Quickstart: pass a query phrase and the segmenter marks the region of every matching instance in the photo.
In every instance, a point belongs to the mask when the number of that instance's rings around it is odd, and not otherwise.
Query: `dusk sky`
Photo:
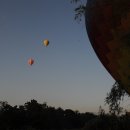
[[[57,107],[61,107],[64,109],[68,109],[78,110],[81,112],[97,112],[100,105],[104,107],[104,100],[107,94],[110,90],[115,81],[102,65],[96,55],[92,48],[88,38],[85,26],[84,18],[79,25],[78,22],[74,20],[74,9],[77,5],[71,4],[69,0],[1,0],[0,3],[0,72],[0,101],[6,101],[12,105],[21,105],[30,100],[33,99],[37,100],[40,103],[47,102],[48,105]],[[50,43],[48,47],[42,46],[42,40],[49,39]],[[30,67],[27,62],[29,58],[34,58],[34,64]]]

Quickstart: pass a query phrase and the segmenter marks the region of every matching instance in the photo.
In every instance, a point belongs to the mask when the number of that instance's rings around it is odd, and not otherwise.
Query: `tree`
[[[104,116],[105,114],[105,110],[101,107],[103,106],[99,106],[98,116],[99,115],[100,116]]]
[[[109,112],[112,114],[117,114],[117,115],[121,113],[123,109],[124,108],[120,107],[121,100],[122,102],[124,98],[124,96],[127,96],[125,95],[129,96],[128,95],[122,86],[119,82],[116,81],[113,85],[110,92],[106,94],[108,95],[106,96],[105,100],[105,104],[108,104],[109,106]],[[83,0],[69,0],[72,2],[70,3],[78,4],[78,6],[74,9],[75,13],[75,20],[81,21],[84,16],[85,18],[85,13],[87,0],[84,0],[83,4],[82,1]]]
[[[86,0],[85,0],[86,2],[83,2],[82,4],[82,0],[71,0],[71,3],[73,3],[77,4],[78,2],[78,6],[74,9],[75,13],[75,15],[74,19],[80,22],[82,19],[83,17],[84,19],[85,15],[86,3],[88,1]],[[80,4],[79,5],[79,3],[80,3]]]
[[[115,82],[115,83],[112,87],[110,92],[108,93],[107,94],[106,98],[105,99],[105,103],[109,105],[109,111],[111,114],[115,114],[118,115],[122,112],[123,108],[121,106],[120,108],[121,101],[123,101],[125,96],[129,96],[123,88],[122,85],[117,82]]]

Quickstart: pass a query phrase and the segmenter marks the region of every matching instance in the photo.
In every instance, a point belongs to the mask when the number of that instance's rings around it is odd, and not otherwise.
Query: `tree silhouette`
[[[0,102],[0,130],[53,130],[59,130],[68,129],[70,130],[82,128],[82,130],[87,130],[85,129],[94,130],[111,130],[109,129],[116,130],[123,130],[121,129],[129,130],[130,128],[130,114],[118,116],[111,114],[105,114],[104,110],[100,107],[99,111],[99,115],[96,115],[92,113],[87,112],[85,113],[81,113],[77,111],[74,111],[70,109],[54,108],[56,107],[49,106],[45,103],[41,104],[37,102],[37,101],[33,99],[33,100],[27,102],[23,105],[17,106],[12,106],[6,102]]]
[[[82,19],[83,18],[85,17],[85,13],[86,5],[87,0],[86,1],[85,3],[81,3],[82,0],[72,0],[69,2],[76,4],[78,4],[78,6],[74,9],[75,13],[74,19],[80,22]]]
[[[31,129],[36,130],[49,130],[53,129],[56,130],[81,128],[82,127],[86,124],[85,123],[94,118],[95,118],[95,116],[94,114],[86,113],[79,113],[78,111],[74,111],[70,109],[63,110],[62,108],[58,108],[56,109],[55,107],[49,106],[45,103],[41,104],[37,102],[37,101],[33,99],[33,100],[27,102],[23,105],[17,106],[12,106],[10,105],[6,102],[0,102],[0,130],[27,130]]]
[[[123,101],[124,97],[125,96],[129,96],[126,92],[121,85],[116,82],[115,83],[112,88],[110,92],[106,94],[108,95],[107,96],[105,100],[105,101],[109,106],[109,112],[113,114],[117,114],[118,115],[122,112],[123,108],[121,107],[120,106],[121,101]]]

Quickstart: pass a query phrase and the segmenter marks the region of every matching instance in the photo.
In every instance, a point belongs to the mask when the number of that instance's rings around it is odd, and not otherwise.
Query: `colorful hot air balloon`
[[[123,86],[126,91],[130,94],[130,0],[89,0],[87,1],[85,18],[86,23],[86,27],[90,41],[98,57],[102,63],[115,80]]]
[[[28,64],[32,66],[34,62],[34,61],[31,57],[28,61]]]
[[[49,45],[49,40],[45,39],[43,42],[44,45],[47,46]]]

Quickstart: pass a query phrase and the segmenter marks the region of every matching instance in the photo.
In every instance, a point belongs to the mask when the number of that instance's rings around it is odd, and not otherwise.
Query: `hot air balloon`
[[[34,62],[34,61],[31,57],[28,61],[28,64],[32,66]]]
[[[90,42],[98,57],[104,66],[116,81],[122,85],[126,91],[130,94],[130,0],[87,0],[85,17],[86,27],[86,28]]]
[[[44,46],[48,46],[49,44],[49,40],[45,39],[43,42]]]

